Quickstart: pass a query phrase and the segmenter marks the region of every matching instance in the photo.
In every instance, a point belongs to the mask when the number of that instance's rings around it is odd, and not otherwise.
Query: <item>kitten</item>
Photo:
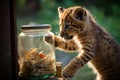
[[[74,59],[70,61],[68,65],[63,69],[62,74],[64,78],[69,79],[67,78],[72,78],[77,71],[85,64],[89,62],[89,64],[93,69],[93,70],[97,75],[97,80],[120,80],[120,46],[102,27],[98,25],[88,10],[83,7],[79,6],[75,6],[73,7],[72,7],[65,9],[61,7],[58,8],[59,17],[60,19],[59,23],[60,27],[60,36],[62,37],[55,36],[57,35],[52,36],[52,35],[45,36],[45,41],[48,43],[52,44],[53,42],[55,43],[55,47],[65,51],[72,52],[76,51],[80,53],[74,58]]]

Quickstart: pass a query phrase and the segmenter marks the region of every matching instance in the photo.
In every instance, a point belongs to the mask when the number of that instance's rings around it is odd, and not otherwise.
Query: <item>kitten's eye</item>
[[[67,29],[71,26],[68,24],[67,24],[65,25],[65,29]]]

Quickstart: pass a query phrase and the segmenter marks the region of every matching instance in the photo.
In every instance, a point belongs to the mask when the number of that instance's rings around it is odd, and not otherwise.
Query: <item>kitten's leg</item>
[[[76,51],[80,49],[78,45],[79,44],[76,44],[74,40],[66,41],[62,38],[60,37],[54,36],[56,35],[52,36],[48,35],[49,36],[45,36],[45,41],[48,43],[53,44],[54,42],[55,47],[69,52],[70,51],[71,52],[72,51]]]
[[[77,57],[76,57],[72,60],[70,62],[67,66],[63,69],[62,74],[64,78],[72,78],[77,71],[85,64],[94,57],[94,49],[91,44],[91,46],[88,46],[88,44],[84,45],[86,44],[84,44],[81,51]]]

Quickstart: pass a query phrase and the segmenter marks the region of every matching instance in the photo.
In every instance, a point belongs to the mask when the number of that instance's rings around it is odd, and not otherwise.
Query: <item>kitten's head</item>
[[[74,6],[76,7],[72,7],[65,9],[61,7],[58,7],[58,11],[60,20],[59,19],[60,31],[60,36],[67,40],[69,40],[73,38],[74,36],[78,35],[82,32],[83,32],[85,27],[85,23],[87,19],[87,14],[86,9],[79,6]]]

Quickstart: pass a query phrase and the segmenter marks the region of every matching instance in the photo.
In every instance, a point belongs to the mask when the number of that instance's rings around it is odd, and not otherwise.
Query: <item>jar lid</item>
[[[23,25],[22,24],[21,29],[27,30],[30,29],[51,29],[51,25],[49,24],[33,24],[31,25]]]

